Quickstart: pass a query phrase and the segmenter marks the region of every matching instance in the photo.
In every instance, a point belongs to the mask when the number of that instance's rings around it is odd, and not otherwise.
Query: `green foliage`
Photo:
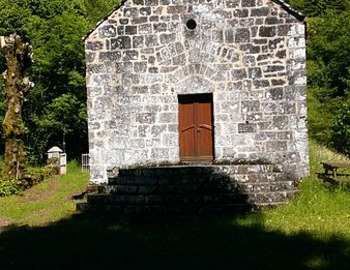
[[[36,167],[38,168],[32,167],[26,167],[22,178],[18,180],[14,179],[5,179],[7,180],[0,179],[0,197],[4,197],[13,195],[17,195],[21,193],[25,190],[30,188],[38,184],[44,180],[44,177],[46,173],[44,169],[42,168]],[[1,164],[1,168],[2,166],[2,161]]]
[[[332,131],[331,127],[334,115],[332,112],[333,108],[337,106],[337,101],[329,98],[328,99],[329,102],[322,102],[322,103],[318,100],[317,96],[321,90],[318,88],[313,89],[309,89],[307,98],[308,110],[308,126],[309,136],[317,141],[322,144],[330,146],[330,144],[332,137]]]
[[[76,138],[82,138],[86,136],[87,130],[86,123],[86,109],[85,104],[80,102],[75,95],[71,94],[64,94],[52,101],[52,103],[48,105],[44,112],[44,116],[38,121],[38,129],[42,134],[46,136],[47,143],[51,142],[52,143],[60,137],[63,141],[64,144],[67,136],[72,136]]]
[[[22,180],[20,181],[21,186],[25,189],[31,188],[33,186],[38,184],[44,180],[44,178],[48,176],[46,171],[45,168],[39,167],[31,167],[27,166],[25,169],[24,176]]]
[[[94,27],[96,23],[108,15],[108,12],[110,12],[122,1],[120,0],[88,0],[90,1],[85,1],[85,5],[87,14],[88,14],[87,18],[89,22],[89,27],[92,28]]]
[[[350,67],[350,35],[348,35],[348,27],[350,24],[350,5],[345,1],[337,1],[317,0],[313,1],[295,0],[290,0],[291,5],[312,17],[307,20],[308,39],[307,44],[308,106],[308,125],[310,137],[325,145],[332,147],[337,150],[347,154],[350,154],[346,148],[349,141],[347,136],[346,131],[350,125],[347,120],[346,110],[344,107],[339,108],[342,103],[348,104],[350,86],[349,88],[350,75],[349,71]]]
[[[312,86],[325,87],[329,89],[329,93],[328,96],[344,96],[347,88],[347,80],[350,79],[348,70],[350,66],[350,35],[346,34],[350,23],[350,6],[348,9],[342,12],[337,12],[334,10],[328,10],[324,17],[310,20],[310,25],[314,32],[314,34],[310,36],[310,40],[308,44],[309,70],[309,82]]]
[[[13,179],[14,180],[10,180],[2,181],[0,178],[0,197],[5,197],[7,196],[19,194],[24,190],[22,186],[21,187],[21,182],[18,181]]]
[[[25,34],[22,30],[22,26],[25,24],[27,19],[30,15],[30,10],[27,8],[29,0],[12,0],[14,1],[0,0],[0,35],[9,35],[15,32],[21,35],[24,40],[27,38]]]
[[[340,11],[345,10],[348,5],[347,1],[341,0],[331,0],[333,1],[327,0],[289,0],[285,1],[292,5],[292,7],[306,15],[310,17],[321,16],[329,10],[336,10]]]
[[[53,145],[64,146],[65,141],[69,150],[68,157],[73,158],[79,156],[81,152],[87,151],[87,131],[84,46],[82,38],[94,25],[118,4],[120,0],[58,0],[54,1],[48,0],[0,0],[0,35],[8,35],[15,32],[32,45],[34,50],[34,64],[28,74],[36,85],[27,97],[24,107],[23,117],[27,131],[24,139],[30,162],[37,164],[42,163],[45,152]],[[0,79],[0,121],[2,120],[3,112],[2,79]],[[0,73],[5,69],[3,58],[0,56]],[[0,141],[0,151],[4,147]],[[63,113],[63,108],[68,111]],[[63,102],[69,102],[65,106]]]
[[[338,104],[338,110],[337,110],[334,118],[332,127],[333,135],[332,141],[334,149],[349,156],[350,156],[350,99],[347,99],[342,102]]]
[[[33,29],[30,29],[31,39],[35,41],[33,45],[35,49],[34,56],[36,55],[33,70],[33,76],[38,79],[36,81],[37,87],[29,97],[28,111],[26,112],[27,120],[30,124],[31,130],[30,136],[32,137],[33,133],[39,135],[39,138],[30,138],[27,144],[32,152],[37,155],[46,152],[48,148],[54,145],[64,146],[65,142],[62,134],[71,133],[70,130],[75,129],[79,139],[68,141],[67,148],[76,151],[68,153],[70,158],[78,155],[86,145],[86,143],[81,144],[81,147],[77,148],[74,144],[79,140],[83,141],[87,141],[86,124],[86,117],[76,122],[76,118],[83,115],[70,110],[64,113],[58,107],[65,108],[69,108],[73,103],[57,105],[58,99],[62,101],[74,101],[79,100],[79,104],[75,104],[78,110],[85,110],[86,94],[84,76],[84,56],[83,45],[81,37],[88,29],[86,20],[82,17],[76,14],[63,11],[61,15],[54,17],[48,21],[34,17]],[[64,118],[64,124],[60,123],[52,122],[58,111]],[[71,98],[62,100],[61,97],[67,95]],[[38,107],[37,104],[44,105]]]

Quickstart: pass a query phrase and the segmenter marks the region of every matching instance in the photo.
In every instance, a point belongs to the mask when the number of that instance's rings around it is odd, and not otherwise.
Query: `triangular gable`
[[[305,19],[305,15],[295,10],[288,4],[285,1],[281,0],[270,0],[273,2],[279,5],[289,13],[293,15],[295,17],[300,21],[302,21]],[[124,0],[122,1],[121,1],[119,5],[118,5],[111,11],[102,19],[95,25],[95,27],[90,30],[83,38],[83,40],[86,40],[90,35],[93,32],[104,22],[109,18],[109,16],[125,4],[128,0]]]

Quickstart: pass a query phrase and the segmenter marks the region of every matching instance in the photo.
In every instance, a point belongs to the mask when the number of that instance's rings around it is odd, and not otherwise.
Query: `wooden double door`
[[[200,94],[198,95],[181,95],[178,97],[179,103],[179,133],[180,155],[180,161],[186,161],[214,160],[213,150],[213,101],[212,94]]]

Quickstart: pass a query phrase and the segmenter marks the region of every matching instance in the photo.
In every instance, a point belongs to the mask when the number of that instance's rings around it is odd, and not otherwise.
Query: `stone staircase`
[[[120,169],[117,177],[109,177],[108,184],[99,186],[97,192],[88,194],[86,203],[77,204],[77,209],[81,211],[98,212],[111,212],[123,214],[173,214],[228,213],[253,210],[263,206],[279,205],[287,202],[298,190],[293,179],[281,171],[278,166],[269,164],[260,164],[256,165],[224,165],[160,167],[136,169]]]

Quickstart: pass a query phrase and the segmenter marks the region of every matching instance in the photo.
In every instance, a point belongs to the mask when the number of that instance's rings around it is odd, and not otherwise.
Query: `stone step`
[[[83,211],[101,211],[125,213],[152,213],[156,214],[181,213],[194,213],[207,212],[220,213],[223,209],[230,210],[242,208],[249,209],[254,209],[261,206],[283,204],[295,195],[299,191],[295,184],[295,179],[287,174],[281,172],[281,166],[265,164],[257,165],[222,165],[162,167],[135,169],[121,169],[117,176],[109,178],[108,185],[103,185],[98,187],[97,193],[88,194],[87,203],[76,206]]]
[[[81,203],[77,203],[76,206],[76,210],[80,212],[88,212],[90,210],[89,207],[90,205],[86,202],[79,202]]]
[[[275,181],[277,182],[272,182],[252,183],[240,183],[238,189],[240,192],[245,193],[253,193],[272,192],[277,192],[286,191],[288,192],[298,190],[294,181]]]
[[[203,194],[174,194],[152,195],[134,195],[104,194],[90,194],[87,198],[87,202],[92,205],[98,204],[113,205],[111,204],[120,205],[178,205],[197,204],[201,205],[222,204],[228,203],[229,204],[246,204],[250,205],[262,203],[279,203],[284,202],[294,196],[297,191],[293,190],[289,191],[267,192],[243,193],[232,193],[210,194],[211,195]]]
[[[238,183],[263,183],[284,182],[288,182],[293,180],[295,180],[290,178],[290,177],[283,173],[275,172],[272,172],[268,173],[261,173],[241,174],[230,174],[229,177],[231,181],[235,181]]]
[[[189,193],[208,194],[220,192],[228,192],[237,189],[233,184],[223,184],[219,185],[213,184],[177,184],[155,184],[151,185],[146,183],[137,185],[135,184],[113,185],[105,185],[99,187],[99,193],[128,194],[184,194]]]
[[[258,209],[257,208],[246,204],[238,205],[240,204],[226,204],[204,205],[130,205],[100,204],[96,204],[78,203],[77,206],[77,210],[81,212],[99,213],[103,213],[125,215],[137,215],[138,217],[141,215],[173,215],[196,214],[224,214],[242,213]]]
[[[276,181],[274,182],[263,182],[255,183],[247,182],[241,183],[233,182],[207,183],[195,184],[189,183],[183,184],[179,183],[175,184],[150,184],[146,183],[140,184],[131,184],[109,185],[103,185],[98,187],[98,193],[129,194],[138,194],[142,195],[153,194],[181,194],[192,193],[201,194],[224,193],[231,193],[235,191],[246,192],[264,192],[285,190],[287,191],[296,189],[293,181]]]
[[[124,176],[110,177],[108,181],[109,185],[136,184],[148,184],[152,185],[159,184],[173,184],[175,185],[192,183],[193,184],[211,183],[214,184],[222,184],[235,182],[239,183],[254,182],[266,182],[283,181],[290,180],[285,174],[277,172],[268,172],[264,173],[237,174],[234,173],[228,174],[219,173],[205,174],[173,175],[164,173],[165,174],[154,176]]]
[[[248,197],[247,202],[249,204],[257,205],[262,206],[278,204],[283,204],[287,202],[294,197],[295,197],[295,195],[299,193],[299,190],[295,189],[294,190],[284,191],[259,192],[257,192],[241,193]]]
[[[201,165],[191,166],[185,165],[181,166],[161,167],[126,169],[120,169],[117,176],[141,176],[152,177],[157,176],[172,175],[178,177],[191,175],[204,174],[222,174],[223,172],[226,174],[243,174],[258,173],[277,172],[281,172],[281,168],[279,165],[271,164],[241,164],[237,165]]]
[[[126,194],[122,195],[116,194],[93,194],[88,196],[87,200],[89,204],[104,204],[145,205],[158,205],[187,204],[210,204],[222,202],[240,202],[244,203],[247,199],[245,195],[239,194],[214,194],[210,195],[198,194],[173,194],[151,195],[136,195]]]

